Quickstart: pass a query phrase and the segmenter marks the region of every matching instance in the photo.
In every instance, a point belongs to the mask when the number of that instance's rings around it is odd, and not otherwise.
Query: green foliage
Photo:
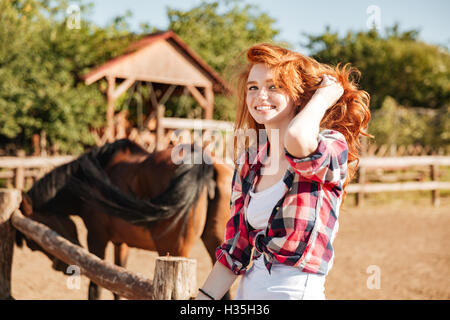
[[[436,131],[435,129],[436,134],[436,138],[439,142],[442,145],[446,145],[450,150],[450,104],[439,109],[437,114],[435,124],[436,122]]]
[[[266,13],[261,13],[254,5],[246,5],[241,8],[238,1],[215,1],[213,2],[204,2],[188,11],[184,11],[168,8],[169,29],[174,31],[178,35],[198,54],[212,67],[220,73],[224,72],[226,67],[233,61],[238,54],[250,46],[256,43],[266,41],[271,41],[279,32],[272,27],[275,20],[269,17]]]
[[[128,32],[120,28],[122,21],[118,19],[110,26],[102,29],[81,19],[79,26],[70,27],[66,10],[69,2],[63,0],[57,1],[17,0],[17,1],[0,1],[0,41],[1,45],[0,50],[0,137],[2,141],[12,141],[30,151],[31,135],[45,131],[50,144],[58,147],[61,152],[81,153],[86,145],[93,145],[93,139],[89,132],[89,128],[102,126],[105,120],[105,98],[97,85],[86,86],[79,77],[93,67],[121,53],[133,39]],[[80,14],[90,6],[80,5]]]
[[[448,145],[450,141],[448,134],[450,125],[449,120],[450,90],[450,55],[447,49],[425,43],[418,40],[418,32],[414,30],[400,32],[397,24],[391,28],[387,28],[384,38],[374,30],[363,32],[348,32],[343,38],[328,29],[321,35],[315,36],[307,35],[308,41],[304,46],[310,49],[316,59],[321,62],[335,65],[340,62],[345,63],[349,62],[360,70],[362,75],[359,81],[359,86],[370,94],[371,100],[372,119],[369,128],[369,132],[374,135],[377,144],[391,144],[406,145],[416,143],[424,145],[437,146]],[[422,112],[428,108],[431,112]]]
[[[375,141],[379,144],[386,144],[390,145],[394,144],[401,145],[406,145],[418,143],[422,143],[431,138],[427,136],[427,123],[432,120],[432,116],[428,115],[420,115],[413,110],[399,106],[393,98],[388,96],[384,100],[380,109],[376,110],[373,114],[373,119],[370,123],[369,130],[370,133],[375,136]]]
[[[414,30],[400,33],[397,24],[393,28],[387,28],[386,36],[383,37],[374,30],[355,33],[351,31],[341,38],[327,28],[324,34],[317,36],[307,35],[308,41],[305,46],[311,50],[315,58],[324,63],[337,64],[338,62],[351,63],[361,71],[360,86],[371,95],[371,108],[379,109],[386,96],[391,96],[403,106],[414,107],[438,108],[450,104],[450,55],[447,49],[422,42],[417,39],[418,32]]]
[[[384,100],[380,109],[374,111],[372,115],[372,119],[369,125],[369,133],[375,136],[375,142],[379,145],[383,144],[394,145],[403,145],[420,144],[435,147],[448,146],[450,142],[450,137],[448,134],[450,126],[450,107],[443,107],[437,110],[421,108],[408,108],[401,106],[391,97],[387,96]]]

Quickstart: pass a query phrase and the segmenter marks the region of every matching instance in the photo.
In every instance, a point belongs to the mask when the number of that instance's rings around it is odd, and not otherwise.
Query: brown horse
[[[226,223],[230,216],[229,204],[233,171],[229,165],[203,161],[199,164],[174,163],[171,158],[172,148],[152,153],[151,154],[126,138],[99,148],[95,148],[70,163],[57,167],[35,183],[28,192],[24,193],[21,208],[24,214],[47,225],[74,243],[80,245],[75,225],[69,215],[79,215],[84,222],[88,232],[87,238],[88,250],[104,260],[107,243],[111,240],[115,249],[115,264],[125,267],[128,255],[128,246],[154,251],[161,255],[167,254],[188,257],[196,241],[201,237],[213,262],[215,261],[215,248],[222,243]],[[89,299],[98,299],[100,290],[94,282],[89,283]],[[186,160],[187,155],[197,157],[203,151],[197,147],[190,146],[191,152],[180,153],[180,158]],[[53,268],[65,272],[67,265],[46,253],[53,261]],[[27,245],[34,250],[41,250],[36,244],[27,239]],[[22,243],[23,235],[18,234],[18,244]],[[230,298],[228,293],[224,298]]]

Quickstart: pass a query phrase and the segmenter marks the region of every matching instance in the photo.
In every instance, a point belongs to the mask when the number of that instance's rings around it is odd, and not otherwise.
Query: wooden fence
[[[4,179],[6,181],[5,186],[9,188],[13,187],[20,190],[27,189],[27,187],[32,185],[36,180],[55,167],[71,161],[75,158],[71,156],[43,157],[27,157],[23,156],[21,157],[0,157],[0,179]]]
[[[382,144],[380,145],[372,144],[365,149],[363,155],[373,157],[392,157],[415,156],[438,155],[445,156],[448,149],[449,148],[441,147],[434,148],[430,146],[414,145],[406,145],[408,146],[400,145],[390,145]]]
[[[439,181],[440,176],[439,171],[439,166],[450,166],[450,156],[412,156],[410,157],[386,157],[382,158],[376,157],[367,157],[361,158],[359,163],[357,183],[351,184],[347,187],[347,193],[356,193],[356,202],[358,206],[362,204],[365,193],[396,191],[409,191],[416,190],[431,191],[432,204],[439,207],[439,190],[442,189],[450,190],[450,182]],[[408,180],[414,179],[419,181],[406,182],[384,183],[373,183],[374,175],[369,178],[369,173],[375,173],[379,180],[387,180],[385,173],[388,170],[396,172],[394,179],[390,179],[391,181]],[[424,181],[427,172],[431,181]],[[401,173],[406,170],[411,172]]]
[[[347,192],[355,194],[357,205],[362,205],[364,194],[369,193],[396,191],[409,191],[416,190],[431,191],[431,198],[434,206],[439,206],[439,190],[450,190],[450,182],[446,181],[440,181],[441,172],[438,167],[450,166],[450,156],[415,156],[410,157],[361,157],[356,180],[347,187]],[[0,157],[0,168],[7,169],[4,171],[0,171],[0,179],[7,179],[6,186],[22,190],[28,188],[32,183],[54,167],[70,161],[75,158],[71,156],[61,156],[59,157],[26,157],[22,158],[12,157]]]
[[[0,189],[0,299],[14,299],[11,295],[11,272],[15,233],[16,229],[37,243],[47,252],[71,266],[77,266],[80,270],[82,275],[86,276],[100,286],[128,299],[175,300],[189,299],[195,296],[197,290],[196,275],[196,260],[179,257],[159,257],[156,261],[153,281],[101,259],[79,246],[75,245],[44,225],[28,218],[24,217],[18,209],[21,201],[21,190],[9,189]]]
[[[433,205],[439,205],[439,189],[450,189],[450,182],[439,182],[439,166],[449,166],[450,156],[444,156],[445,148],[434,150],[428,147],[414,146],[403,147],[380,145],[382,146],[371,145],[367,146],[367,141],[363,139],[363,145],[366,145],[358,168],[357,183],[349,185],[347,191],[356,194],[356,201],[358,205],[362,204],[365,193],[394,191],[431,190]],[[233,123],[224,121],[174,118],[163,118],[164,113],[162,108],[156,118],[157,123],[146,126],[157,131],[146,130],[138,131],[135,127],[127,136],[124,129],[115,131],[120,133],[115,139],[127,137],[145,148],[150,152],[183,142],[188,143],[196,142],[205,147],[217,158],[232,164],[233,144]],[[14,187],[18,189],[24,189],[53,167],[72,160],[72,156],[52,157],[25,157],[0,157],[0,179],[6,179],[8,187]],[[387,171],[410,171],[391,174]],[[428,175],[431,181],[425,181]],[[397,156],[388,158],[389,154]],[[104,143],[103,139],[97,141]]]

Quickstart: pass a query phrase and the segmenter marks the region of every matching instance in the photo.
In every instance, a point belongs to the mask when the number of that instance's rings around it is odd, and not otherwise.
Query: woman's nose
[[[264,87],[262,88],[258,91],[258,97],[264,98],[268,96],[268,92],[267,91]]]

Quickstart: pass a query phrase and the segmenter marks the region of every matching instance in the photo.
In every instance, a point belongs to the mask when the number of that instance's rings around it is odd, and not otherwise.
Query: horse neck
[[[166,189],[167,189],[170,183],[170,179],[174,170],[170,168],[170,164],[166,158],[162,159],[158,159],[152,154],[141,157],[136,157],[133,162],[128,161],[126,162],[118,163],[108,174],[113,182],[115,181],[120,184],[127,184],[129,187],[127,191],[133,193],[137,196],[144,199],[149,199],[154,197]]]

